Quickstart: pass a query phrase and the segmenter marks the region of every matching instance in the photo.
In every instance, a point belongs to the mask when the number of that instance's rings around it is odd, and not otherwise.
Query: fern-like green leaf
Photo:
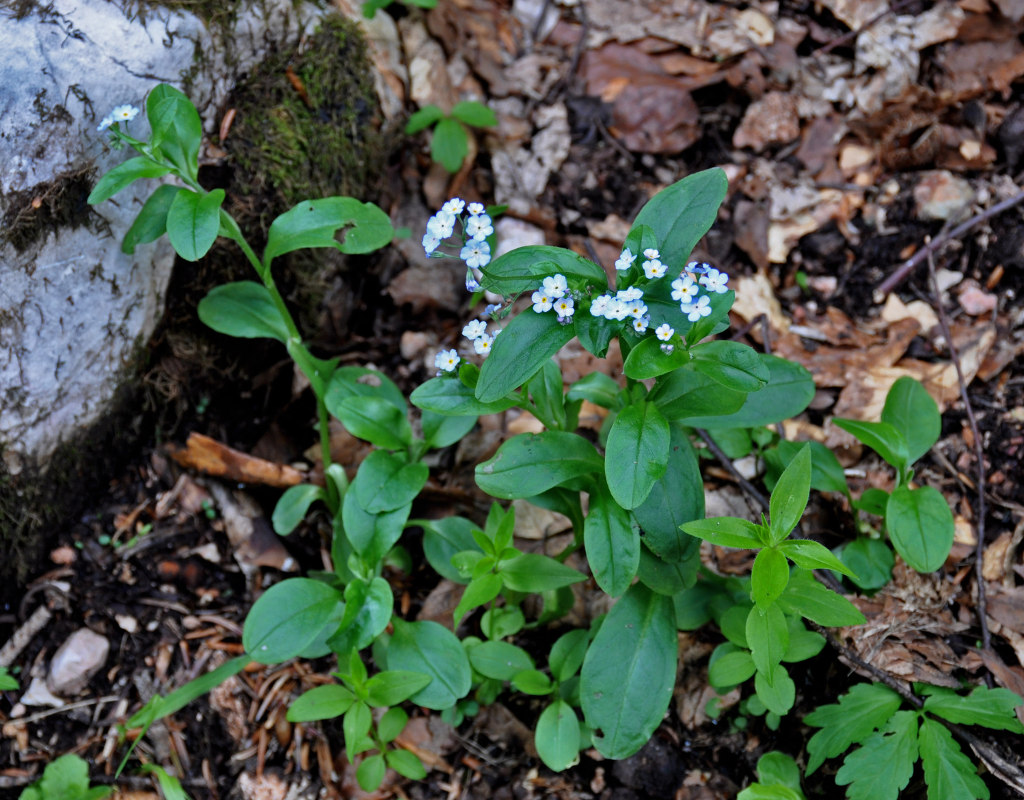
[[[808,762],[806,774],[810,775],[827,759],[840,755],[852,744],[863,741],[874,731],[883,727],[900,705],[901,699],[895,692],[880,684],[861,684],[853,687],[849,693],[839,698],[839,703],[819,707],[803,719],[807,724],[822,728],[808,742]]]
[[[974,764],[961,750],[949,731],[943,724],[925,717],[922,721],[919,733],[919,748],[929,800],[989,800],[990,795],[987,787],[978,775]]]
[[[918,713],[913,711],[897,711],[890,719],[884,730],[870,735],[859,748],[850,753],[835,778],[837,785],[848,785],[847,796],[850,800],[897,800],[900,792],[910,781],[918,755]]]

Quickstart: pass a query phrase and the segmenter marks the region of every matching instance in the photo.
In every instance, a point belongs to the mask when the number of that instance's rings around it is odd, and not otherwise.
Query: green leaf
[[[757,352],[748,346],[727,340],[715,340],[694,346],[691,350],[692,361],[694,369],[711,378],[717,383],[731,390],[746,393],[754,392],[764,387],[770,378],[770,371]]]
[[[789,787],[776,784],[767,785],[759,783],[754,783],[737,794],[737,800],[806,800],[803,794]]]
[[[755,672],[755,689],[757,696],[768,710],[782,716],[788,713],[795,701],[795,685],[784,666],[778,665],[775,670],[774,678],[771,684],[763,672],[759,671]]]
[[[926,573],[939,569],[950,553],[954,536],[954,520],[948,504],[940,492],[932,487],[928,486],[911,489],[904,485],[893,490],[886,507],[886,525],[894,547],[908,565],[919,572]]]
[[[86,200],[88,204],[95,205],[107,200],[138,179],[145,178],[154,178],[164,176],[170,172],[169,168],[146,157],[141,156],[130,159],[111,169],[99,180]],[[166,187],[175,189],[178,187]]]
[[[1022,704],[1022,699],[1014,693],[1004,688],[988,688],[980,686],[974,688],[968,696],[960,696],[950,690],[939,687],[930,687],[931,695],[924,701],[924,709],[951,722],[969,725],[978,725],[997,730],[1005,730],[1019,734],[1024,733],[1024,728],[1016,717],[1015,709]]]
[[[765,547],[756,556],[752,567],[751,578],[751,597],[758,609],[763,611],[771,605],[782,593],[785,589],[789,579],[789,567],[785,556],[777,549],[773,547]]]
[[[252,659],[264,664],[272,664],[285,661],[298,655],[317,638],[342,599],[338,591],[322,582],[306,578],[289,578],[273,586],[257,599],[251,608],[244,624],[242,642]]]
[[[412,443],[412,430],[406,414],[385,399],[362,396],[348,397],[336,404],[333,411],[348,431],[355,436],[387,450],[402,450]]]
[[[373,792],[378,789],[384,778],[386,767],[384,756],[379,753],[364,758],[356,769],[356,779],[361,789],[366,792]]]
[[[476,397],[473,389],[452,376],[439,376],[426,381],[414,390],[410,396],[412,403],[418,407],[438,414],[454,416],[476,416],[501,412],[517,405],[517,399],[505,397],[486,403],[479,401]]]
[[[491,608],[484,612],[480,621],[481,630],[488,639],[497,640],[515,635],[525,627],[525,618],[521,610],[517,607],[500,606]]]
[[[708,678],[711,685],[717,689],[724,689],[741,684],[755,674],[756,667],[749,651],[738,648],[734,645],[726,643],[716,648],[716,653],[722,648],[729,648],[716,657],[714,653],[708,667]]]
[[[767,477],[765,482],[769,489],[773,488],[778,476],[804,446],[810,447],[812,461],[810,487],[818,491],[830,491],[844,493],[848,491],[844,471],[834,453],[822,443],[814,441],[802,442],[783,440],[773,449],[766,451],[765,456],[775,476],[769,484]]]
[[[847,694],[840,696],[837,704],[820,706],[803,718],[806,724],[821,728],[807,743],[808,761],[805,775],[811,775],[825,760],[838,756],[854,743],[863,741],[874,731],[883,727],[902,704],[900,696],[881,684],[857,684]]]
[[[364,510],[353,490],[345,494],[342,504],[342,520],[345,537],[368,564],[377,564],[399,539],[411,511],[411,502],[393,511],[373,513]]]
[[[864,624],[866,620],[861,612],[846,598],[828,589],[817,581],[812,574],[801,569],[796,569],[791,573],[790,580],[784,592],[777,600],[779,607],[786,613],[807,618],[825,627],[837,627]]]
[[[132,255],[138,245],[148,243],[156,240],[166,232],[167,216],[170,207],[181,187],[170,185],[162,185],[155,190],[146,201],[133,223],[125,235],[121,248],[123,253]]]
[[[620,412],[613,423],[607,439],[604,467],[609,489],[614,500],[623,508],[632,509],[643,503],[657,480],[665,474],[669,456],[670,434],[668,422],[653,403],[641,400],[628,406]]]
[[[603,481],[598,481],[590,495],[589,511],[584,524],[584,544],[588,562],[595,579],[602,590],[612,597],[618,597],[626,591],[636,574],[639,566],[641,545],[639,531],[632,523],[628,512],[613,499]]]
[[[456,119],[468,125],[476,127],[489,127],[498,125],[498,121],[494,112],[484,104],[476,101],[462,101],[454,105],[451,110],[450,115]]]
[[[561,325],[553,313],[539,314],[527,309],[514,318],[495,340],[490,354],[482,367],[475,394],[478,400],[488,403],[500,400],[532,377],[559,349],[570,341],[574,335],[573,325]]]
[[[522,693],[534,696],[544,696],[550,694],[554,687],[549,677],[539,670],[533,669],[528,669],[516,673],[513,677],[511,681],[513,687]]]
[[[873,590],[881,588],[890,580],[894,563],[893,551],[884,540],[871,538],[867,536],[861,536],[843,547],[839,555],[842,560],[853,572],[852,580],[860,589]]]
[[[676,562],[667,562],[654,555],[646,546],[642,546],[639,566],[637,576],[642,583],[656,593],[672,597],[694,584],[700,567],[699,544],[695,538],[692,542],[696,545],[686,559]]]
[[[423,546],[424,554],[433,569],[444,577],[458,583],[467,582],[451,564],[451,558],[458,552],[478,549],[471,532],[476,526],[468,520],[458,517],[448,517],[438,520],[410,520],[409,525],[420,525],[423,529]]]
[[[560,682],[564,682],[574,675],[582,664],[586,653],[589,637],[586,630],[576,629],[568,632],[559,637],[552,647],[549,656],[549,666],[552,676]]]
[[[344,716],[343,721],[343,732],[348,759],[352,760],[354,756],[372,746],[372,741],[368,744],[364,744],[372,724],[372,713],[367,705],[361,701],[356,701]]]
[[[918,713],[911,711],[897,711],[890,719],[884,730],[868,736],[861,747],[851,752],[845,759],[835,778],[837,785],[848,785],[847,796],[850,800],[897,800],[900,791],[908,785],[918,758]],[[946,795],[929,795],[937,798]]]
[[[0,691],[15,691],[20,688],[18,682],[10,673],[6,666],[0,666]]]
[[[421,415],[421,426],[424,440],[429,448],[438,449],[450,446],[458,442],[476,426],[478,419],[477,415],[465,416],[455,416],[443,415],[423,408]]]
[[[167,84],[159,84],[150,92],[146,102],[146,110],[152,133],[150,143],[177,168],[183,177],[195,182],[198,174],[198,154],[202,137],[202,125],[197,111],[192,103],[182,92]]]
[[[579,759],[580,737],[579,722],[574,709],[563,700],[556,698],[541,714],[535,729],[535,746],[542,761],[553,771],[561,771],[575,765]]]
[[[450,173],[458,172],[468,152],[468,139],[467,134],[461,123],[453,118],[447,117],[438,121],[434,129],[431,144],[431,156],[433,161],[440,164]]]
[[[685,523],[703,518],[705,511],[703,482],[695,453],[688,436],[679,425],[670,424],[670,443],[666,473],[652,488],[645,501],[631,511],[633,516],[642,529],[644,544],[663,561],[677,563],[688,559],[699,545],[694,537],[682,531],[681,526]]]
[[[347,712],[355,700],[355,695],[346,687],[336,684],[330,684],[316,687],[303,693],[289,707],[286,718],[291,722],[304,722],[331,719],[342,715]]]
[[[946,800],[987,800],[990,796],[988,788],[978,775],[975,767],[953,739],[949,730],[941,724],[924,716],[921,721],[918,737],[918,743],[923,770],[929,796]]]
[[[782,553],[800,567],[811,570],[816,569],[829,569],[837,571],[847,576],[854,577],[852,572],[830,551],[818,542],[804,539],[792,539],[781,542],[778,546]]]
[[[658,406],[666,418],[679,424],[689,425],[693,419],[702,423],[709,419],[735,413],[744,405],[747,395],[727,388],[690,368],[684,368],[661,376],[657,381],[648,398]]]
[[[408,135],[413,135],[425,129],[444,117],[444,113],[441,108],[433,104],[428,104],[412,114],[409,119],[405,127],[405,133]]]
[[[88,763],[76,754],[68,752],[46,765],[42,778],[21,793],[20,798],[27,800],[89,800],[105,797],[114,790],[110,787],[101,787],[89,788]]]
[[[427,772],[419,758],[409,750],[389,750],[385,755],[386,765],[407,779],[420,780],[426,778]]]
[[[367,703],[373,707],[388,707],[395,706],[419,692],[431,682],[432,678],[428,675],[418,672],[398,670],[386,670],[375,675],[366,682],[366,687],[368,694]]]
[[[641,584],[634,584],[609,612],[587,652],[581,672],[580,699],[587,724],[594,732],[594,745],[606,758],[624,758],[636,752],[647,742],[662,719],[671,699],[675,681],[678,646],[672,599],[651,591]]]
[[[380,718],[377,725],[377,732],[381,742],[386,744],[395,740],[403,731],[409,720],[408,714],[401,707],[395,707],[387,710]]]
[[[823,648],[826,643],[826,638],[816,632],[808,631],[798,619],[799,626],[795,631],[791,625],[789,643],[784,653],[782,660],[787,663],[796,663],[816,656]]]
[[[527,652],[521,648],[503,641],[487,641],[470,648],[469,653],[470,664],[478,672],[485,677],[503,681],[511,680],[518,672],[535,669],[533,661]]]
[[[586,576],[580,572],[559,562],[552,558],[538,553],[523,553],[500,563],[498,570],[506,588],[516,591],[537,593],[560,588],[585,580]]]
[[[390,621],[394,605],[394,598],[390,586],[386,580],[380,577],[376,577],[368,582],[360,578],[353,579],[345,588],[345,607],[344,614],[335,632],[327,639],[327,644],[331,651],[341,655],[360,650],[370,645],[386,628]]]
[[[326,500],[326,494],[323,488],[310,484],[302,484],[288,488],[279,498],[272,515],[272,524],[275,532],[279,535],[290,535],[305,517],[310,505],[317,500]]]
[[[770,374],[767,385],[757,391],[748,394],[739,410],[731,413],[709,413],[705,416],[691,416],[683,420],[687,425],[709,429],[715,428],[754,427],[768,425],[797,415],[806,408],[816,391],[812,376],[803,366],[776,356],[761,354],[759,359],[767,365]]]
[[[834,423],[880,455],[885,461],[897,469],[902,471],[909,464],[908,457],[908,446],[903,434],[890,424],[885,422],[872,422],[840,418],[834,418]]]
[[[677,370],[691,363],[690,352],[686,348],[678,347],[667,353],[662,348],[662,342],[655,337],[649,336],[640,340],[638,344],[630,350],[623,364],[623,373],[628,377],[634,380],[643,380],[660,377]]]
[[[907,445],[907,463],[912,464],[928,452],[937,441],[941,432],[941,416],[936,403],[920,382],[908,376],[901,376],[891,387],[881,414],[881,421],[891,425],[902,434]]]
[[[761,756],[758,760],[756,768],[759,779],[769,786],[775,785],[787,787],[795,792],[802,798],[800,783],[801,774],[799,767],[793,758],[786,754],[776,751],[771,751]]]
[[[214,287],[198,304],[198,314],[201,321],[217,332],[240,338],[272,338],[284,343],[288,341],[289,334],[279,311],[271,298],[269,291],[263,285],[250,281],[239,281]]]
[[[468,611],[491,602],[501,591],[503,584],[501,577],[491,571],[472,579],[467,586],[453,613],[454,622],[456,627]]]
[[[359,254],[371,252],[387,245],[395,234],[387,215],[373,203],[365,203],[350,197],[337,196],[303,201],[276,218],[269,228],[263,258],[264,265],[269,268],[273,260],[283,254],[300,249],[330,247],[349,254]],[[344,228],[344,241],[338,241],[336,234]]]
[[[494,259],[483,271],[481,282],[483,288],[505,296],[534,291],[540,286],[544,277],[560,274],[565,275],[571,287],[588,286],[601,291],[607,288],[607,277],[602,267],[587,259],[565,248],[542,245],[530,245],[516,248]],[[530,310],[529,316],[555,319],[553,314],[536,314]]]
[[[758,672],[764,675],[769,684],[774,684],[778,675],[783,656],[789,644],[789,632],[785,616],[777,605],[770,605],[763,610],[757,607],[750,609],[746,620],[745,633],[751,655]]]
[[[760,549],[765,543],[765,535],[763,527],[744,519],[732,517],[717,517],[708,519],[696,520],[681,525],[682,530],[690,535],[719,546],[746,549]]]
[[[678,265],[685,264],[693,248],[714,222],[728,188],[728,181],[724,171],[718,167],[689,175],[659,192],[645,204],[634,220],[634,228],[643,225],[649,226],[655,235],[664,263]]]
[[[408,410],[402,390],[391,380],[378,370],[361,367],[347,366],[349,367],[337,367],[330,376],[324,399],[330,413],[338,416],[335,412],[338,405],[348,397],[375,397],[385,400],[405,414]]]
[[[162,793],[165,800],[190,800],[176,777],[170,775],[160,766],[153,764],[143,764],[140,769],[143,773],[155,775]],[[88,793],[83,800],[91,800],[95,797],[105,797],[110,790],[104,790],[101,794]]]
[[[387,649],[387,668],[393,670],[397,669],[423,673],[432,677],[433,681],[410,699],[418,705],[435,710],[443,710],[452,706],[460,699],[466,696],[472,687],[472,672],[468,658],[459,640],[453,633],[436,622],[428,621],[409,622],[396,618],[393,622],[395,630]]]
[[[584,399],[598,406],[611,409],[617,402],[622,390],[614,380],[603,373],[597,372],[591,372],[581,378],[570,386],[567,393],[567,400]]]
[[[422,489],[429,476],[429,468],[421,462],[408,463],[400,456],[391,454],[381,450],[375,450],[369,454],[360,466],[350,490],[363,510],[372,514],[396,510],[412,502]]]
[[[548,431],[538,434],[520,434],[503,443],[492,458],[477,465],[475,472],[477,485],[491,496],[508,499],[534,496],[577,477],[601,472],[604,466],[603,459],[591,443],[577,434],[558,431]]]
[[[245,654],[228,661],[216,668],[194,679],[163,697],[155,696],[138,711],[129,718],[125,725],[130,728],[147,727],[156,721],[177,712],[196,699],[206,694],[234,675],[241,671],[254,660],[250,655]]]
[[[794,458],[780,477],[770,497],[770,527],[772,543],[778,543],[784,540],[799,523],[809,499],[811,457],[809,448],[804,447]]]
[[[216,240],[220,227],[220,208],[225,196],[224,189],[215,189],[203,195],[183,188],[174,197],[168,209],[166,223],[168,237],[175,251],[186,261],[197,261],[208,252]]]

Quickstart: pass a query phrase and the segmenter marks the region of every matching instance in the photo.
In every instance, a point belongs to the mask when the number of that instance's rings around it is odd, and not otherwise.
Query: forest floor
[[[350,365],[375,366],[409,391],[431,375],[437,348],[455,346],[469,311],[461,271],[425,259],[418,242],[425,220],[450,196],[509,206],[497,230],[502,243],[564,245],[607,265],[613,263],[636,210],[657,190],[695,171],[720,165],[731,183],[719,220],[694,253],[729,274],[736,293],[732,332],[739,340],[805,365],[818,389],[807,412],[783,427],[787,439],[822,441],[839,456],[854,490],[892,487],[892,470],[832,423],[833,416],[877,420],[889,387],[903,374],[920,379],[942,410],[942,438],[920,463],[914,480],[942,491],[955,515],[956,541],[944,568],[923,576],[897,562],[891,581],[878,592],[854,597],[869,624],[840,632],[818,657],[793,667],[798,705],[776,730],[741,709],[741,688],[717,700],[718,718],[708,717],[707,657],[722,637],[712,626],[680,634],[680,675],[671,709],[650,743],[633,758],[610,763],[588,749],[577,767],[556,775],[539,763],[531,741],[537,708],[506,696],[455,729],[419,710],[401,739],[431,770],[419,784],[389,776],[378,793],[361,793],[343,756],[340,724],[293,726],[283,719],[289,701],[331,665],[326,661],[248,670],[151,729],[138,746],[143,758],[177,770],[191,798],[598,798],[602,800],[730,798],[752,781],[758,756],[779,749],[801,760],[810,730],[800,719],[863,679],[951,686],[985,683],[1024,693],[1024,204],[1019,205],[1024,149],[1024,2],[1013,0],[752,2],[586,0],[578,4],[445,0],[426,14],[395,5],[369,26],[385,124],[400,127],[411,109],[475,98],[497,112],[498,127],[474,133],[465,165],[454,177],[430,161],[426,133],[411,140],[393,158],[377,200],[413,236],[348,268],[344,304],[328,310],[315,344]],[[316,518],[283,541],[269,528],[269,512],[292,470],[316,470],[313,405],[281,354],[247,372],[222,355],[216,380],[173,381],[182,353],[168,355],[166,339],[153,345],[156,380],[180,411],[79,521],[62,532],[18,607],[0,618],[0,642],[16,642],[12,668],[22,687],[0,698],[0,797],[16,797],[52,758],[71,751],[87,758],[94,782],[108,782],[124,752],[116,727],[156,692],[167,692],[241,651],[240,628],[255,596],[284,573],[324,566],[326,519]],[[479,518],[487,500],[473,484],[472,467],[528,420],[489,424],[438,460],[418,515],[452,513]],[[110,653],[85,684],[48,699],[44,679],[56,648],[84,626],[106,639]],[[404,613],[451,621],[453,586],[420,567],[387,573]],[[814,495],[804,533],[834,548],[855,534],[852,512],[842,495]],[[981,772],[994,797],[1024,796],[1023,746],[1013,734],[993,732],[986,740],[1010,758],[1002,767],[989,758]],[[735,465],[702,458],[709,506],[746,517],[758,513],[736,478]],[[567,381],[596,369],[618,376],[618,365],[563,352]],[[707,566],[737,575],[750,570],[748,556],[708,549]],[[117,781],[121,798],[158,798],[152,782],[129,771]],[[808,796],[838,796],[832,762],[805,783]],[[526,519],[516,535],[542,538],[562,532],[556,517]],[[353,469],[366,452],[337,430],[335,459]],[[234,447],[225,467],[201,460]],[[926,796],[919,773],[904,796]],[[757,483],[757,460],[738,465]]]

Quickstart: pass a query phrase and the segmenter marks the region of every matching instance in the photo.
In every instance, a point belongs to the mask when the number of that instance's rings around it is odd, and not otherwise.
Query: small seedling
[[[468,134],[465,126],[483,128],[497,125],[497,119],[493,111],[483,104],[476,101],[464,101],[456,104],[447,115],[439,107],[432,104],[425,106],[411,116],[405,128],[406,134],[412,135],[424,130],[430,126],[434,127],[431,143],[431,156],[433,161],[440,164],[450,173],[455,173],[460,169],[468,152]]]

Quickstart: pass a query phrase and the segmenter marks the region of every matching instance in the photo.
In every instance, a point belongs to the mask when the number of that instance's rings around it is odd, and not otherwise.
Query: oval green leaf
[[[257,599],[250,610],[244,625],[242,640],[243,645],[252,658],[260,663],[271,664],[285,661],[298,655],[317,639],[341,600],[341,593],[324,583],[306,578],[289,578],[273,586]]]
[[[431,621],[409,622],[396,618],[394,622],[395,632],[390,641],[387,652],[387,665],[389,670],[404,670],[423,673],[434,679],[428,685],[411,697],[412,702],[435,711],[449,708],[468,693],[472,686],[472,672],[468,658],[458,638],[450,631],[439,624]]]
[[[290,335],[268,291],[263,285],[250,281],[241,281],[221,285],[212,289],[199,303],[198,314],[201,321],[217,332],[241,338],[272,338],[286,343]]]
[[[475,394],[480,402],[489,403],[500,400],[532,377],[559,349],[570,341],[574,335],[573,325],[561,325],[554,313],[536,313],[530,309],[518,315],[495,340],[490,354],[482,367]]]
[[[607,758],[624,759],[636,752],[648,741],[667,710],[675,682],[678,645],[672,599],[655,593],[640,584],[634,584],[608,614],[587,652],[581,672],[580,698],[586,722],[594,732],[594,745]]]
[[[923,573],[931,572],[942,566],[950,552],[954,537],[954,521],[950,507],[940,492],[932,487],[923,487],[911,489],[904,485],[894,489],[886,507],[886,526],[895,549],[911,568]]]
[[[603,460],[591,443],[577,434],[558,431],[547,431],[539,434],[521,434],[503,443],[493,457],[477,466],[475,472],[478,486],[492,496],[507,499],[534,496],[574,478],[601,472],[604,465]]]
[[[640,401],[624,408],[615,419],[607,438],[605,461],[605,473],[611,495],[622,508],[633,509],[645,501],[656,481],[665,474],[669,458],[670,435],[668,422],[653,403]]]
[[[626,591],[636,574],[639,566],[641,546],[639,532],[631,521],[629,513],[612,498],[603,482],[599,482],[590,496],[589,512],[584,522],[584,543],[588,562],[595,579],[602,590],[612,597],[618,597]]]
[[[225,196],[224,189],[216,189],[203,195],[183,188],[174,197],[168,209],[166,222],[168,238],[178,255],[188,261],[197,261],[208,252],[217,238],[220,227],[220,208]]]

